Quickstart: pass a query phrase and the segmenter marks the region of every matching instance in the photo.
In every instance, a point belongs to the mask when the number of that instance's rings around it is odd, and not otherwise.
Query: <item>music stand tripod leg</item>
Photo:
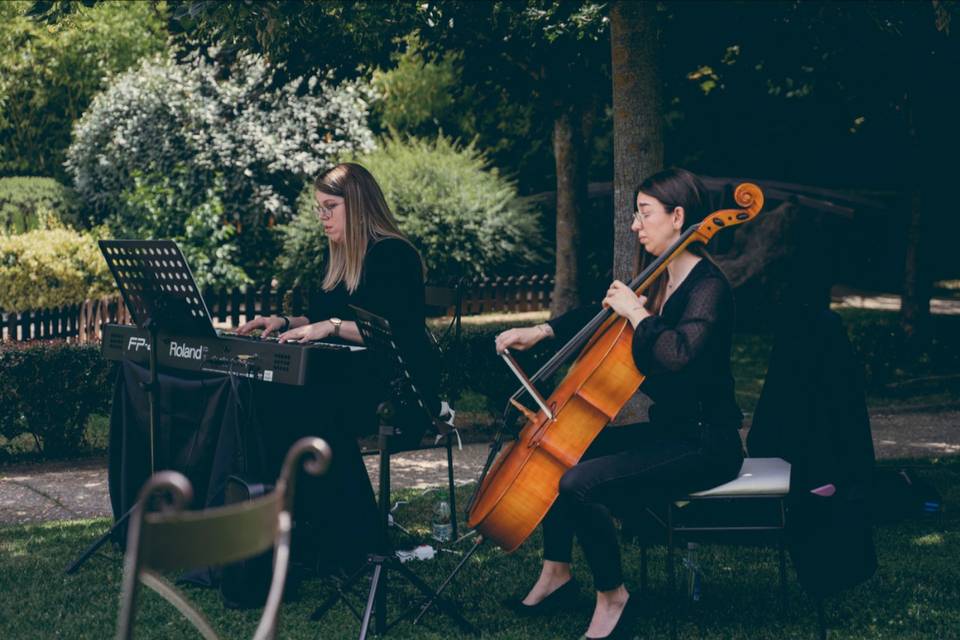
[[[482,537],[478,537],[474,544],[457,565],[451,573],[440,585],[430,597],[422,604],[419,612],[411,623],[417,625],[425,614],[441,596],[442,593],[446,588],[455,578],[473,555],[485,541]]]
[[[147,393],[149,408],[149,451],[150,473],[151,477],[156,471],[155,460],[155,432],[158,422],[158,404],[155,394],[158,387],[158,378],[156,348],[157,342],[157,326],[152,320],[148,320],[146,324],[150,336],[149,343],[149,382],[140,385]],[[65,574],[72,575],[98,550],[109,540],[115,536],[117,531],[127,520],[136,506],[135,502],[108,530],[90,545],[74,560],[65,569]]]
[[[415,574],[406,567],[396,561],[395,565],[397,570],[414,586],[427,598],[433,600],[437,604],[441,611],[451,617],[465,633],[477,634],[472,624],[464,618],[457,609],[450,601],[443,597]],[[411,612],[415,609],[413,606],[407,611]],[[408,616],[404,615],[401,619]]]
[[[64,573],[68,575],[75,573],[84,562],[95,553],[108,541],[115,535],[117,530],[130,516],[136,504],[135,504],[112,525],[110,529],[98,538],[92,543],[75,559],[65,568]]]

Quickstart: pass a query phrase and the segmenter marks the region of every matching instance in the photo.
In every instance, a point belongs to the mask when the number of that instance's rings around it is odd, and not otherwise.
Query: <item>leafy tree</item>
[[[458,138],[471,138],[476,135],[469,103],[472,96],[463,94],[458,52],[449,52],[439,55],[425,51],[414,33],[405,38],[406,50],[393,56],[392,68],[373,70],[372,85],[378,95],[373,110],[381,128],[416,137],[428,136],[439,130]]]
[[[166,37],[160,12],[148,2],[105,3],[96,7],[79,9],[67,20],[51,25],[37,23],[25,15],[32,5],[27,2],[2,2],[0,6],[0,175],[44,175],[64,180],[66,176],[62,165],[73,125],[111,74],[123,71],[143,57],[164,50]]]
[[[955,115],[960,104],[957,93],[945,84],[955,73],[960,54],[960,42],[950,30],[960,12],[958,2],[870,2],[848,3],[771,2],[765,3],[670,2],[666,40],[684,40],[687,46],[672,48],[665,62],[676,132],[668,137],[668,159],[725,175],[751,175],[820,184],[895,189],[902,194],[902,222],[894,232],[904,239],[902,261],[903,285],[902,325],[906,332],[923,340],[929,320],[929,301],[933,279],[957,271],[944,235],[934,234],[951,208],[952,157],[960,141],[960,130]],[[719,121],[733,126],[716,127]]]
[[[287,3],[281,1],[222,3],[187,0],[174,3],[174,15],[188,36],[203,43],[217,43],[263,54],[292,73],[320,69],[338,75],[356,74],[363,65],[386,67],[391,53],[402,49],[403,37],[417,28],[420,38],[432,47],[463,52],[461,67],[468,84],[478,87],[477,96],[497,102],[528,106],[534,127],[546,123],[549,128],[546,137],[526,136],[526,140],[550,139],[556,159],[558,195],[556,312],[576,304],[582,271],[578,229],[586,197],[586,150],[595,113],[610,89],[606,73],[609,56],[603,5],[592,2],[555,3],[544,0],[488,2],[433,2],[421,3],[321,2]]]
[[[588,152],[596,110],[609,93],[609,41],[607,36],[608,20],[602,4],[593,2],[556,2],[530,0],[487,2],[436,2],[429,5],[427,24],[420,31],[420,36],[439,48],[461,51],[465,78],[482,88],[482,93],[533,107],[534,117],[549,122],[556,176],[556,282],[552,300],[552,312],[560,313],[580,303],[580,290],[585,271],[580,243],[580,227],[587,200]]]
[[[278,68],[278,83],[293,77],[321,72],[335,81],[356,77],[358,70],[388,65],[392,52],[401,49],[401,39],[414,29],[420,9],[416,3],[342,0],[243,0],[235,2],[221,2],[206,0],[167,0],[172,10],[171,29],[182,44],[212,46],[261,54]]]
[[[492,164],[516,177],[522,193],[531,194],[555,188],[555,168],[551,139],[551,122],[540,117],[534,104],[515,99],[483,78],[471,76],[464,67],[462,51],[440,50],[435,46],[428,46],[414,33],[403,39],[405,50],[392,55],[393,66],[374,70],[373,83],[379,94],[374,106],[376,118],[372,126],[414,137],[432,137],[443,135],[466,142],[472,142],[484,151]]]

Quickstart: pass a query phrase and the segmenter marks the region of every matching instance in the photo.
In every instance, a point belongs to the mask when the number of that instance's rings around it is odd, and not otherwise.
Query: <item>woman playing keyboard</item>
[[[435,351],[425,329],[424,265],[420,255],[399,229],[376,180],[362,165],[344,162],[321,174],[314,183],[317,214],[329,243],[321,295],[310,300],[307,316],[259,316],[243,324],[238,331],[242,336],[260,328],[262,337],[277,335],[280,342],[306,342],[331,339],[363,344],[350,304],[389,320],[397,345],[422,393],[433,404],[439,382],[439,369]],[[373,494],[354,436],[371,432],[376,428],[376,406],[387,397],[385,381],[378,380],[372,365],[360,365],[350,371],[329,371],[328,390],[318,389],[314,416],[285,437],[310,434],[318,428],[333,448],[333,467],[325,478],[327,500],[317,500],[318,515],[351,530],[349,536],[334,536],[331,542],[365,552],[373,549],[377,513]],[[363,540],[363,529],[371,532],[369,539]]]

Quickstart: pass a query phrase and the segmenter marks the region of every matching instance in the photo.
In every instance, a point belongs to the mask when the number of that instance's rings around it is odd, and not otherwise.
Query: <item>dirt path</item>
[[[16,466],[0,469],[0,525],[33,523],[54,520],[77,519],[110,516],[110,509],[105,462],[101,460]],[[955,407],[942,410],[928,407],[921,411],[875,412],[870,416],[877,459],[960,455],[960,410]],[[413,488],[420,489],[444,485],[446,481],[445,449],[399,454],[390,460],[394,488]],[[464,445],[463,450],[455,452],[455,478],[458,483],[472,482],[477,477],[487,456],[488,446],[481,443]],[[374,455],[364,459],[375,487],[378,461]]]

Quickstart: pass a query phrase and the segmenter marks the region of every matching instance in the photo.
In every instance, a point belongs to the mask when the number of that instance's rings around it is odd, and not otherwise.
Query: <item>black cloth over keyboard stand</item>
[[[392,622],[388,620],[386,591],[388,576],[391,572],[403,578],[423,595],[423,603],[435,604],[455,622],[463,632],[475,634],[475,629],[459,612],[457,606],[445,598],[399,561],[389,540],[390,498],[390,453],[398,448],[393,440],[401,442],[417,439],[430,427],[437,428],[440,433],[446,433],[450,427],[438,419],[439,402],[434,399],[426,399],[419,391],[397,347],[388,321],[357,307],[352,307],[356,313],[356,322],[366,347],[387,374],[391,398],[380,406],[379,449],[380,454],[378,507],[380,516],[379,550],[368,557],[368,563],[338,586],[337,593],[331,596],[312,613],[311,620],[318,620],[341,599],[361,622],[359,639],[366,639],[374,612],[375,633],[382,636],[398,623],[426,608],[419,603],[415,603],[396,617]],[[372,576],[364,611],[360,615],[347,598],[354,584],[372,570]]]

